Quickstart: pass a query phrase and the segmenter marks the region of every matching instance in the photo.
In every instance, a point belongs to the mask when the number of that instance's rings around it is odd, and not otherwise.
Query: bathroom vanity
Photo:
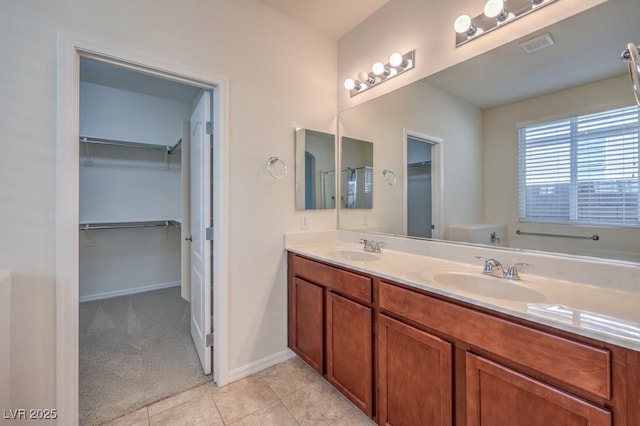
[[[433,277],[448,276],[450,270],[482,282],[481,266],[472,272],[456,262],[420,256],[421,278],[406,265],[415,265],[417,256],[387,252],[377,255],[357,251],[357,246],[331,248],[330,244],[288,247],[289,347],[365,413],[382,425],[549,425],[631,426],[640,424],[640,354],[635,341],[625,336],[614,338],[602,331],[603,339],[596,338],[600,321],[631,334],[636,330],[631,322],[592,312],[593,324],[582,311],[573,311],[573,321],[569,324],[559,316],[538,317],[535,310],[546,306],[557,314],[563,283],[551,282],[538,288],[526,282],[528,292],[470,296],[441,284]],[[575,294],[575,287],[565,291],[588,305],[589,296]],[[497,285],[522,285],[505,280]],[[607,296],[603,293],[594,297],[603,301]],[[638,295],[629,293],[633,303]],[[599,290],[588,286],[586,292]]]

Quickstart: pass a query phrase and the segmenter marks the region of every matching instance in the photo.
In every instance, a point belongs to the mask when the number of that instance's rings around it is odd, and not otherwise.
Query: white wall
[[[527,236],[520,236],[514,233],[521,226],[518,222],[518,137],[517,129],[519,125],[580,115],[620,107],[633,105],[634,101],[628,75],[605,80],[484,111],[484,127],[485,151],[484,158],[485,180],[485,218],[487,223],[506,223],[508,227],[508,239],[511,245],[515,247],[569,253],[626,259],[639,261],[640,230],[636,228],[616,228],[580,226],[578,231],[573,227],[527,223],[526,230],[532,232],[590,235],[597,234],[601,237],[599,241]]]
[[[80,144],[79,192],[79,223],[181,219],[181,150],[177,149],[173,154],[167,156],[167,163],[164,162],[165,155],[163,151],[87,144]],[[181,136],[182,120],[189,119],[191,112],[191,104],[90,83],[82,82],[80,86],[80,136],[103,138],[169,146],[173,146]]]
[[[477,0],[458,0],[454,2],[450,0],[393,0],[386,4],[339,40],[338,53],[338,110],[342,111],[410,83],[421,79],[451,66],[500,46],[601,3],[607,0],[562,0],[549,5],[531,15],[521,18],[516,25],[509,25],[455,49],[455,35],[453,24],[456,18],[463,13],[475,16],[482,14],[485,1]],[[375,88],[351,98],[341,83],[347,78],[355,78],[361,71],[369,71],[373,63],[379,61],[386,63],[390,54],[394,52],[406,53],[412,49],[416,50],[415,68]]]
[[[175,150],[164,163],[165,153],[159,150],[81,144],[79,175],[79,223],[98,223],[181,219],[181,149]],[[158,228],[82,231],[79,237],[79,295],[81,301],[90,300],[180,284],[180,232],[172,226],[165,228]],[[191,116],[191,104],[90,83],[80,82],[80,135],[85,136],[173,146],[181,135],[182,121]]]
[[[93,300],[178,285],[181,279],[181,259],[180,254],[181,238],[180,231],[173,226],[165,227],[126,229],[80,231],[79,276],[79,291],[80,301]]]
[[[442,140],[444,195],[443,229],[450,224],[483,222],[483,198],[482,113],[479,109],[448,94],[421,82],[415,83],[341,113],[340,118],[341,135],[372,142],[374,146],[374,187],[373,210],[358,210],[340,209],[340,229],[374,229],[386,233],[403,234],[404,200],[404,159],[403,150],[405,131],[411,131]],[[397,182],[395,186],[391,186],[386,182],[382,173],[382,169],[390,169],[396,174]]]
[[[0,123],[3,154],[0,158],[0,236],[0,269],[13,271],[11,366],[12,372],[11,406],[17,408],[55,408],[55,393],[54,179],[55,167],[56,103],[56,30],[163,63],[229,77],[230,213],[230,303],[229,345],[230,369],[235,370],[286,349],[286,271],[282,233],[299,230],[299,212],[294,211],[294,173],[276,181],[266,171],[266,160],[274,154],[282,157],[293,168],[294,127],[306,127],[335,134],[336,98],[336,41],[253,0],[189,0],[177,3],[152,3],[120,0],[109,1],[61,0],[44,2],[35,0],[9,1],[0,2],[0,47],[3,63],[0,85]],[[335,210],[310,212],[308,225],[311,230],[336,229]]]
[[[181,136],[183,119],[189,119],[191,112],[191,103],[177,101],[161,97],[144,94],[81,81],[80,90],[80,135],[85,136],[137,142],[169,146],[173,146]]]

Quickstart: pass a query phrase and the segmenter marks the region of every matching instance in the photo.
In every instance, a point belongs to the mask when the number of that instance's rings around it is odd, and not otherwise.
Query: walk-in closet
[[[193,133],[193,115],[203,101],[208,103],[209,93],[201,88],[83,57],[80,64],[79,159],[79,340],[80,424],[99,424],[113,419],[153,402],[211,380],[211,375],[205,375],[191,336],[192,323],[190,265],[190,140]]]

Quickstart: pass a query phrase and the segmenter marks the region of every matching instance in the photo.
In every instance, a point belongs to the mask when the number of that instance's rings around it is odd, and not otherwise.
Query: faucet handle
[[[479,256],[475,256],[477,258],[484,261],[485,263],[484,268],[482,272],[484,274],[494,274],[494,270],[493,272],[494,267],[500,267],[503,265],[498,260],[491,258],[487,258]]]
[[[363,250],[369,252],[373,252],[374,250],[374,241],[370,240],[362,239],[361,238],[360,243],[363,244]]]
[[[520,278],[518,272],[518,267],[521,266],[528,266],[528,264],[523,262],[519,262],[511,265],[508,269],[504,276],[504,278],[515,280],[519,280]]]

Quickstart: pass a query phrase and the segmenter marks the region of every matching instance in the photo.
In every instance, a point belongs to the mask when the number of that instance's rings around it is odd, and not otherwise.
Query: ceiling
[[[311,26],[338,39],[390,0],[258,0],[258,1]]]
[[[544,29],[425,78],[424,82],[441,89],[482,108],[494,107],[580,85],[621,75],[627,73],[627,64],[620,59],[620,55],[630,41],[640,45],[640,5],[637,0],[610,0]],[[548,32],[556,44],[529,54],[525,53],[520,43]]]
[[[192,103],[202,89],[191,85],[180,83],[176,81],[158,77],[152,75],[103,62],[82,58],[80,61],[80,80],[84,82],[102,85],[122,90],[135,92],[144,94],[173,100],[186,103]]]

